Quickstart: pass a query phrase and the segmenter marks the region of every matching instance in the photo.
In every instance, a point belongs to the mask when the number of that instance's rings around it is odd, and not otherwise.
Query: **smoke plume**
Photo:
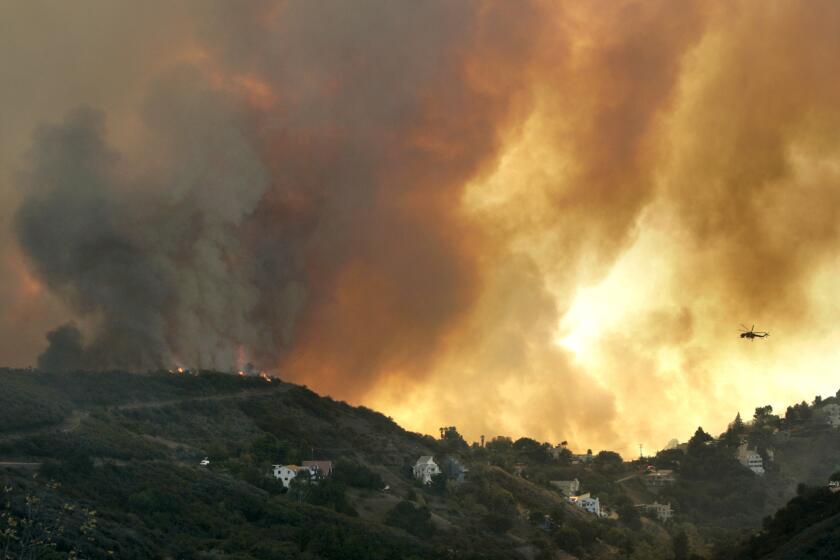
[[[149,4],[124,12],[102,4],[89,18],[76,7],[57,14],[37,2],[0,11],[0,21],[16,24],[0,31],[0,69],[22,85],[0,93],[0,107],[15,107],[0,146],[3,257],[0,329],[0,358],[13,363],[32,361],[44,331],[50,332],[38,363],[44,369],[196,367],[230,370],[249,363],[341,398],[381,408],[411,428],[434,433],[439,425],[456,425],[469,436],[506,434],[628,450],[643,442],[648,450],[703,425],[713,432],[736,414],[769,402],[777,406],[831,390],[837,353],[835,289],[840,200],[839,7],[833,2],[775,4],[633,1],[587,3],[443,1],[266,2]],[[745,342],[737,337],[739,322],[772,331],[767,341]]]

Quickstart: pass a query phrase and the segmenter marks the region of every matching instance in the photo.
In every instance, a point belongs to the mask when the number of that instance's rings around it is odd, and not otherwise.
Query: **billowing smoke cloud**
[[[110,367],[141,369],[179,364],[230,370],[247,360],[336,396],[381,407],[412,428],[433,432],[438,425],[456,424],[471,437],[507,433],[627,450],[642,440],[649,449],[702,424],[715,431],[740,408],[793,401],[827,389],[838,342],[832,326],[840,307],[830,293],[838,268],[838,65],[840,10],[834,3],[712,6],[698,2],[609,2],[562,6],[552,2],[369,2],[263,2],[242,4],[149,5],[129,21],[104,7],[97,28],[112,29],[93,50],[120,52],[139,69],[128,78],[118,60],[102,62],[103,83],[72,96],[75,107],[31,100],[30,122],[16,121],[15,151],[29,150],[8,194],[19,252],[8,250],[17,301],[62,301],[67,310],[37,309],[39,320],[77,321],[50,332],[41,364],[45,368]],[[747,347],[736,336],[741,322],[772,330],[771,339]],[[131,32],[141,21],[158,39],[153,50]],[[53,67],[56,85],[72,79]]]
[[[469,233],[456,203],[465,183],[491,159],[499,145],[499,129],[522,86],[515,76],[530,43],[519,28],[501,26],[505,8],[466,3],[431,2],[418,6],[388,2],[254,5],[228,15],[225,7],[196,32],[201,39],[196,63],[176,68],[153,80],[142,102],[133,153],[122,153],[108,143],[106,116],[88,109],[73,111],[61,124],[46,126],[37,133],[21,183],[27,193],[16,217],[19,240],[39,277],[92,324],[82,360],[91,367],[151,368],[179,363],[230,370],[245,356],[266,368],[298,371],[328,390],[342,390],[350,378],[361,392],[381,371],[397,367],[419,372],[431,364],[443,336],[469,307],[477,284]],[[494,49],[500,78],[470,68],[471,61]]]

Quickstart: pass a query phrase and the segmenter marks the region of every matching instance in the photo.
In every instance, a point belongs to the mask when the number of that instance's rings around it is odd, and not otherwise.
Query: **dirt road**
[[[85,409],[81,408],[73,410],[68,417],[58,424],[37,428],[4,433],[0,435],[0,443],[4,443],[43,434],[67,433],[77,430],[85,419],[89,417],[92,411],[99,410],[133,410],[145,408],[156,408],[182,404],[190,402],[200,402],[249,398],[257,396],[287,392],[291,386],[286,384],[278,384],[277,387],[245,390],[240,392],[170,399],[163,399],[140,402],[134,402],[104,407],[93,407]]]

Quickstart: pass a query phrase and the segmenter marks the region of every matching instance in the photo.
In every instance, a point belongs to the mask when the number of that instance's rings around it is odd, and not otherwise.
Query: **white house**
[[[823,406],[821,409],[826,421],[831,427],[835,428],[840,427],[840,405],[832,403]]]
[[[273,465],[274,469],[274,477],[280,480],[285,488],[289,488],[292,479],[296,478],[301,471],[305,471],[310,474],[314,474],[309,467],[293,465]]]
[[[650,504],[642,504],[636,507],[642,510],[654,514],[659,521],[667,521],[673,518],[673,511],[670,504],[659,504],[657,501]]]
[[[589,449],[586,454],[572,454],[572,462],[587,463],[592,462],[594,458],[593,452]]]
[[[757,451],[749,449],[746,443],[742,443],[738,449],[737,456],[738,461],[758,475],[763,475],[765,471],[763,464],[763,460],[761,456]]]
[[[580,483],[578,479],[572,480],[550,481],[550,484],[556,488],[566,496],[568,497],[576,495],[580,490]]]
[[[599,498],[595,497],[591,497],[589,493],[587,493],[580,496],[570,497],[569,502],[586,511],[600,517],[601,516],[600,503]]]
[[[549,449],[549,453],[550,453],[553,459],[558,460],[562,454],[568,450],[568,449],[564,442],[560,443]],[[568,452],[570,456],[572,452]]]
[[[425,484],[430,484],[433,476],[441,473],[441,469],[439,467],[434,461],[432,456],[421,456],[414,465],[413,470],[414,477],[420,480]]]

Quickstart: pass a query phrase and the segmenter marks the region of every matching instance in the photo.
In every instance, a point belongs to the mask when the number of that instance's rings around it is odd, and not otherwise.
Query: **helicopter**
[[[748,329],[743,325],[740,326],[742,330],[740,334],[740,338],[745,338],[751,340],[751,341],[756,338],[764,338],[769,336],[770,332],[758,331],[754,331],[754,325],[753,323],[752,328]]]

